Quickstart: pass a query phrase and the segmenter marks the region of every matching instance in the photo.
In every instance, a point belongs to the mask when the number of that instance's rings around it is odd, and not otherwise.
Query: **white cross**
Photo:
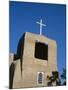
[[[45,26],[46,26],[46,25],[42,23],[42,19],[40,19],[40,22],[35,22],[40,25],[40,35],[42,35],[42,27]]]

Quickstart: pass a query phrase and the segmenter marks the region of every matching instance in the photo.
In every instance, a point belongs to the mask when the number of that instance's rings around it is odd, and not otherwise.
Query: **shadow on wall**
[[[9,70],[9,87],[11,90],[13,83],[14,73],[15,69],[15,65],[16,64],[12,63]]]
[[[18,53],[14,54],[14,58],[12,64],[10,65],[9,72],[9,88],[12,89],[13,85],[14,74],[16,66],[17,65],[13,62],[19,60],[20,60],[20,64],[21,76],[22,74],[22,62],[23,56],[24,46],[24,42],[25,32],[20,39],[17,47],[17,52]]]

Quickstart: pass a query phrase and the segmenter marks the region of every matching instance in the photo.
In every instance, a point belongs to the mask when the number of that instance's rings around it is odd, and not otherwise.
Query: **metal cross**
[[[42,23],[42,19],[40,19],[40,22],[35,22],[40,25],[40,35],[42,35],[42,27],[45,26],[46,26],[46,25]]]

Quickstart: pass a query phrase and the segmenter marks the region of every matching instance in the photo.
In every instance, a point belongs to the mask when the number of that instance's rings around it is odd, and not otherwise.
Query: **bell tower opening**
[[[36,42],[35,45],[35,58],[37,58],[43,60],[48,60],[48,44],[40,42]]]

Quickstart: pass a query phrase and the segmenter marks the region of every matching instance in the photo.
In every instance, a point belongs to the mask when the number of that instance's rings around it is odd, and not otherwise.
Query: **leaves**
[[[66,69],[63,68],[63,72],[61,76],[62,79],[66,79]]]
[[[61,85],[61,81],[60,81],[58,72],[57,71],[53,71],[52,74],[52,76],[48,76],[46,77],[50,80],[49,81],[47,85],[49,86],[53,86],[53,83],[56,82],[56,86],[60,86]]]
[[[67,69],[63,68],[63,73],[62,71],[61,79],[63,80],[63,84],[61,85],[66,85],[66,70]]]
[[[53,86],[53,82],[54,84],[56,81],[56,86],[59,86],[66,85],[66,70],[67,69],[63,68],[63,72],[62,73],[61,78],[59,78],[59,74],[58,71],[53,71],[51,76],[47,75],[48,82],[47,85],[49,86]]]

